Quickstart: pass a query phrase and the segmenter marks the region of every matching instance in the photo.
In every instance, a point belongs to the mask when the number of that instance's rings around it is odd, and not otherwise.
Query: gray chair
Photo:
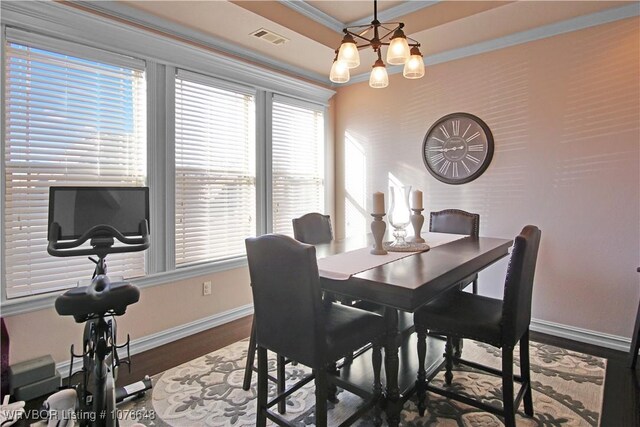
[[[526,415],[533,416],[533,410],[529,363],[529,327],[531,319],[531,309],[533,282],[541,233],[536,226],[527,225],[515,239],[512,253],[506,276],[503,300],[496,299],[454,290],[450,291],[419,309],[414,315],[415,326],[418,337],[419,372],[416,385],[418,394],[420,415],[424,415],[426,391],[430,391],[504,417],[506,427],[515,427],[515,414],[523,398]],[[453,377],[452,370],[454,362],[464,364],[502,377],[503,408],[472,399],[468,396],[455,393],[452,389],[436,387],[428,383],[424,366],[426,355],[426,333],[428,329],[435,329],[447,335],[447,342],[445,348],[445,380],[447,385],[451,385]],[[474,339],[502,349],[502,371],[458,358],[453,353],[453,337]],[[520,345],[520,376],[513,376],[513,351],[518,341]],[[514,380],[523,384],[514,401]]]
[[[245,239],[255,312],[255,339],[258,351],[258,388],[257,427],[265,426],[268,418],[280,425],[293,425],[268,408],[283,401],[290,395],[312,379],[315,379],[316,413],[315,426],[327,426],[327,404],[329,385],[334,384],[365,399],[363,406],[342,425],[350,425],[368,410],[376,405],[381,395],[380,373],[382,361],[381,346],[386,330],[384,318],[376,314],[351,307],[323,301],[314,246],[301,243],[287,236],[273,234]],[[373,391],[362,390],[327,371],[336,361],[368,343],[373,343],[372,359],[374,374]],[[278,395],[268,402],[267,350],[274,352],[280,358],[287,357],[312,368],[314,374],[302,379],[285,392],[283,383],[278,385]],[[376,425],[381,423],[379,410],[376,410]]]
[[[327,243],[331,241],[333,237],[330,216],[317,213],[308,213],[299,218],[292,219],[295,239],[303,243],[314,244]],[[248,391],[251,384],[252,374],[254,369],[254,361],[256,348],[255,333],[255,317],[251,329],[251,333],[246,362],[243,385],[243,389]],[[285,407],[281,403],[280,407],[281,413],[284,413]],[[271,380],[277,383],[277,378],[270,377]],[[283,366],[290,361],[282,361]]]
[[[479,237],[479,226],[480,218],[478,214],[472,213],[457,209],[447,209],[442,211],[430,212],[430,220],[429,231],[444,233],[468,235],[474,237]],[[478,293],[477,274],[474,274],[462,280],[459,284],[460,289],[464,289],[471,283],[473,295]],[[455,357],[461,357],[462,353],[463,343],[462,339],[454,340]],[[435,335],[441,335],[442,332],[431,332]]]
[[[333,239],[332,229],[330,216],[317,213],[308,213],[299,218],[292,219],[293,226],[294,238],[301,242],[314,245],[316,244],[327,243]]]

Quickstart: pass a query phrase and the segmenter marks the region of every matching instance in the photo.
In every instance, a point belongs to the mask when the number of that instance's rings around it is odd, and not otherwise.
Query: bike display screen
[[[139,227],[141,221],[146,219],[149,224],[149,187],[50,187],[49,200],[49,219],[48,224],[50,229],[53,222],[59,223],[60,229],[59,240],[70,240],[77,239],[94,226],[101,225],[109,225],[113,227],[125,236],[137,236],[141,234]]]

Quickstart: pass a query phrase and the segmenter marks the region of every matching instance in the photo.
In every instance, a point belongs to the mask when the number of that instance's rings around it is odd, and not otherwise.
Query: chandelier
[[[360,66],[359,50],[370,46],[377,55],[377,59],[372,68],[369,84],[372,88],[383,88],[388,86],[388,75],[385,64],[382,59],[382,46],[388,46],[386,60],[388,64],[397,65],[404,64],[403,74],[405,78],[414,79],[423,77],[425,73],[423,57],[419,49],[420,45],[416,40],[407,37],[403,31],[404,23],[398,22],[382,23],[377,20],[377,0],[374,0],[374,19],[370,24],[343,28],[345,34],[340,46],[336,53],[330,73],[330,80],[335,83],[347,83],[350,78],[350,69]]]

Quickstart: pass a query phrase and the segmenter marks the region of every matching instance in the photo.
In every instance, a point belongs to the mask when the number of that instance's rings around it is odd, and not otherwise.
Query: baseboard
[[[631,339],[620,336],[608,334],[566,325],[537,319],[532,319],[530,329],[533,331],[571,340],[611,349],[625,352],[629,352]]]
[[[253,314],[253,304],[246,305],[236,308],[185,324],[137,339],[132,340],[130,350],[133,355],[140,353],[197,333],[213,328],[249,315]],[[629,351],[631,339],[613,335],[537,319],[531,319],[531,330],[549,335],[625,352]],[[56,365],[59,372],[66,378],[70,364],[70,359]],[[73,368],[74,372],[80,369],[83,361],[79,358],[75,362]]]
[[[137,339],[132,339],[130,346],[132,356],[163,345],[218,326],[222,325],[249,315],[253,314],[253,303],[242,306],[201,319]],[[67,360],[55,366],[65,379],[68,374],[71,361]],[[74,362],[73,371],[75,372],[82,368],[82,358],[77,358]],[[121,340],[123,332],[126,336],[126,331],[122,331],[119,335]]]

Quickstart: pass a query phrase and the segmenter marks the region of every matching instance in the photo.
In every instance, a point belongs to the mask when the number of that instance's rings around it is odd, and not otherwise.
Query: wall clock
[[[445,116],[436,121],[428,131],[424,139],[422,150],[423,160],[427,169],[436,179],[449,184],[461,184],[469,182],[479,177],[488,167],[492,159],[494,148],[493,136],[488,126],[482,120],[475,116],[467,113],[454,113]]]

